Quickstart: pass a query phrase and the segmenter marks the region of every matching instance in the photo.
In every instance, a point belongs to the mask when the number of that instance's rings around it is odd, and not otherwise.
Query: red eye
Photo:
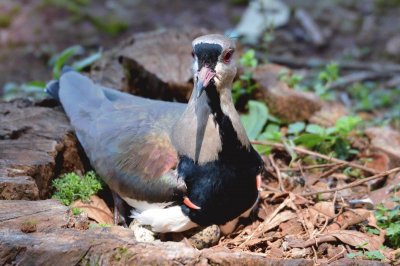
[[[228,50],[225,54],[223,58],[223,62],[226,64],[229,63],[233,54],[234,50]]]

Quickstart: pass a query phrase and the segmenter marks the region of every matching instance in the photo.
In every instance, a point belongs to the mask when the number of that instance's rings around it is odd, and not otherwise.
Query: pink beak
[[[212,79],[216,74],[216,73],[207,66],[203,66],[199,72],[198,75],[197,81],[196,83],[197,97],[200,97],[204,90],[209,84]]]

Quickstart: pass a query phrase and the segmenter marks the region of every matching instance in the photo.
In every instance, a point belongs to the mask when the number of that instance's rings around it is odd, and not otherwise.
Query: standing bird
[[[113,192],[117,194],[133,208],[133,215],[141,224],[150,225],[154,232],[181,232],[200,225],[204,226],[214,224],[219,225],[222,233],[227,234],[233,231],[239,218],[248,215],[257,201],[263,162],[260,156],[252,147],[232,101],[231,90],[233,80],[236,74],[235,43],[230,39],[222,35],[203,35],[192,42],[194,88],[188,105],[147,99],[123,93],[95,84],[88,78],[73,71],[64,71],[59,81],[51,81],[45,91],[60,101],[93,167]]]

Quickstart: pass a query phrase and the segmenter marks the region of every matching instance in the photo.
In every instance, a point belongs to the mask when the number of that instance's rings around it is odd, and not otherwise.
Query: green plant
[[[318,78],[313,87],[315,94],[322,98],[326,100],[330,100],[334,99],[334,96],[330,90],[330,87],[332,83],[338,79],[339,75],[339,69],[337,64],[335,63],[331,63],[326,66],[324,70],[323,70],[318,74]]]
[[[77,61],[71,62],[71,59],[75,57],[84,53],[84,50],[82,46],[77,45],[65,49],[61,53],[54,56],[50,59],[50,63],[53,67],[53,78],[58,79],[61,73],[62,67],[69,62],[70,62],[72,68],[76,70],[76,71],[80,71],[89,66],[99,59],[101,56],[101,51],[99,51],[90,55],[89,56]]]
[[[313,149],[326,154],[333,152],[333,156],[343,159],[347,159],[350,154],[356,152],[351,149],[349,142],[347,138],[349,134],[363,120],[357,116],[346,116],[339,119],[336,123],[334,127],[324,128],[315,124],[309,124],[304,129],[305,133],[301,134],[303,126],[304,125],[300,124],[289,126],[291,132],[294,132],[294,142],[298,145],[302,145],[308,148]]]
[[[128,28],[129,24],[125,21],[118,18],[117,16],[113,15],[109,15],[105,17],[101,16],[94,16],[90,14],[86,14],[85,18],[89,21],[100,31],[108,34],[114,36],[124,31]]]
[[[366,82],[362,83],[357,83],[352,85],[348,90],[351,97],[355,102],[353,109],[356,111],[372,111],[378,108],[394,107],[400,100],[400,90],[396,89],[389,89],[379,88],[378,84],[371,82]]]
[[[257,66],[258,65],[258,61],[255,56],[255,50],[253,49],[249,49],[240,57],[239,61],[240,65],[245,66],[243,67],[248,67],[253,68]]]
[[[258,61],[255,56],[255,51],[252,49],[250,49],[240,57],[239,61],[240,65],[246,68],[250,68],[251,69],[246,69],[244,73],[240,76],[238,80],[233,83],[232,90],[232,96],[235,103],[242,97],[246,95],[251,95],[256,88],[256,84],[252,80],[252,69],[256,67],[258,63]]]
[[[89,201],[90,197],[98,192],[102,188],[102,184],[98,176],[92,171],[86,173],[83,177],[81,177],[75,173],[68,173],[57,179],[53,180],[53,185],[56,190],[53,196],[53,198],[57,199],[67,206],[71,204],[74,201],[80,199],[83,201]]]
[[[53,78],[58,79],[61,73],[61,69],[65,64],[69,63],[73,69],[77,71],[81,71],[92,64],[96,61],[101,57],[101,51],[92,54],[79,60],[72,60],[84,53],[83,47],[77,45],[68,48],[64,50],[60,53],[55,55],[50,59],[49,63],[53,68]],[[47,95],[44,91],[46,84],[45,82],[37,81],[32,81],[22,84],[18,84],[13,82],[9,82],[4,85],[3,89],[3,93],[2,100],[8,101],[20,97],[28,97],[34,99],[44,99]]]
[[[3,90],[4,95],[2,96],[3,100],[8,101],[20,97],[26,97],[34,99],[42,99],[46,97],[46,93],[44,91],[45,84],[44,82],[36,81],[26,83],[22,84],[18,84],[13,82],[9,82],[4,85]]]
[[[355,258],[365,258],[369,260],[381,260],[385,259],[385,256],[378,250],[374,250],[370,251],[359,251],[355,253],[351,253],[347,254],[347,257],[352,259]]]
[[[263,128],[268,119],[269,115],[268,109],[265,103],[260,102],[252,100],[248,102],[249,113],[241,115],[241,121],[243,125],[246,130],[249,139],[254,140],[257,138],[262,131]]]
[[[321,98],[325,100],[333,100],[335,95],[329,90],[333,82],[335,82],[339,77],[339,66],[335,63],[330,63],[322,70],[318,74],[316,79],[305,81],[303,76],[296,74],[289,74],[289,72],[284,70],[280,73],[279,78],[281,81],[285,82],[288,86],[297,90],[306,91],[310,91],[314,93]]]
[[[381,204],[376,207],[375,216],[376,217],[378,226],[386,230],[386,243],[389,247],[396,248],[400,248],[400,205],[398,205],[392,209],[388,209]]]
[[[248,103],[249,112],[246,114],[241,115],[241,121],[245,129],[248,136],[250,140],[260,140],[279,141],[281,140],[280,125],[280,121],[269,113],[267,106],[262,102],[250,100]],[[262,154],[268,154],[270,151],[270,147],[263,145],[254,145],[257,151]]]
[[[89,225],[89,229],[100,228],[107,228],[112,226],[112,225],[105,223],[92,223]]]
[[[289,74],[288,70],[283,70],[279,75],[279,80],[283,81],[284,82],[291,88],[300,89],[301,82],[303,81],[304,77],[300,75],[296,74]]]
[[[73,215],[79,215],[84,211],[78,208],[74,207],[70,209],[72,210],[71,211]]]

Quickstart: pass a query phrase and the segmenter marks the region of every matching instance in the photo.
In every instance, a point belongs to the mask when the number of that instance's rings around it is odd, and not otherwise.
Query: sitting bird
[[[49,82],[46,91],[52,96],[60,101],[93,167],[113,192],[117,194],[133,208],[133,215],[141,224],[150,225],[153,232],[181,232],[197,226],[219,225],[222,233],[227,234],[233,231],[240,217],[248,216],[258,200],[258,191],[261,181],[260,174],[264,165],[261,158],[251,145],[234,105],[231,94],[232,83],[236,74],[235,43],[228,37],[216,34],[197,37],[192,44],[194,88],[188,104],[176,103],[147,99],[124,93],[95,84],[88,78],[70,69],[64,70],[59,80]]]

